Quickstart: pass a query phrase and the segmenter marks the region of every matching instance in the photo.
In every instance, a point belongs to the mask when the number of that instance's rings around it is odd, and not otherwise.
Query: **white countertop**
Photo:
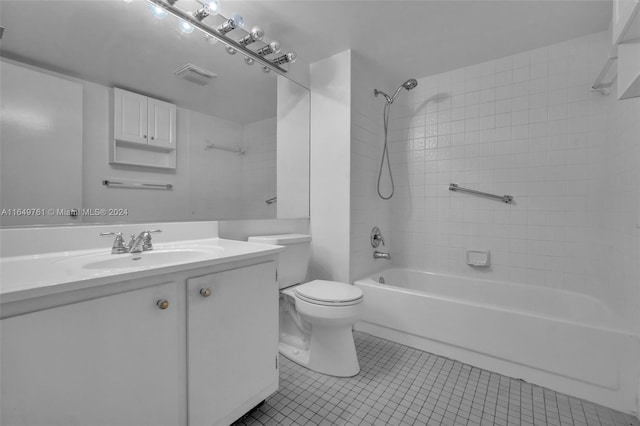
[[[283,247],[277,246],[214,238],[196,240],[161,243],[154,243],[154,250],[135,254],[110,254],[110,248],[79,250],[20,256],[6,257],[0,259],[0,303],[8,303],[118,282],[216,265],[274,254],[280,251]],[[146,264],[142,261],[138,262],[132,261],[130,266],[113,268],[105,267],[87,267],[88,262],[93,265],[109,264],[112,259],[123,259],[135,257],[144,259],[147,254],[154,256],[162,252],[180,252],[191,251],[193,255],[186,260],[180,259],[164,261],[159,264]]]

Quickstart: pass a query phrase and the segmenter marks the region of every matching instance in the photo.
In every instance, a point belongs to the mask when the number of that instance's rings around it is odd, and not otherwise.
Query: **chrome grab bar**
[[[103,180],[102,183],[104,186],[111,187],[124,187],[129,188],[152,189],[170,190],[174,187],[172,184],[165,184],[149,183],[141,182],[125,181]]]
[[[460,187],[456,184],[450,182],[449,191],[457,191],[486,197],[499,200],[505,203],[510,203],[513,201],[513,197],[509,195],[496,195],[483,192],[464,188]]]
[[[205,147],[206,150],[216,149],[240,154],[245,154],[245,150],[241,148],[232,147],[228,146],[211,143],[208,143]]]

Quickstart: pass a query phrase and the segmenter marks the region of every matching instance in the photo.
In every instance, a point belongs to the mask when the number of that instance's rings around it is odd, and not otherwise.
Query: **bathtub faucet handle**
[[[379,228],[375,227],[372,229],[370,241],[373,248],[377,248],[380,244],[385,245],[384,239]]]

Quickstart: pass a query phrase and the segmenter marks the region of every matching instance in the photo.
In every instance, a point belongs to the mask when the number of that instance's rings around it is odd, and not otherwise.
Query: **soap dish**
[[[489,258],[489,250],[466,250],[466,263],[471,266],[480,267],[486,267],[490,265]]]

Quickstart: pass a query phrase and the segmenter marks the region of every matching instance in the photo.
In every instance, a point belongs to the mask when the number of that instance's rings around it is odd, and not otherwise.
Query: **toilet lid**
[[[308,283],[300,285],[295,287],[295,292],[297,296],[312,303],[316,302],[321,304],[332,303],[339,304],[356,301],[362,298],[363,294],[361,289],[355,286],[344,283],[331,281],[319,280],[315,280]]]

